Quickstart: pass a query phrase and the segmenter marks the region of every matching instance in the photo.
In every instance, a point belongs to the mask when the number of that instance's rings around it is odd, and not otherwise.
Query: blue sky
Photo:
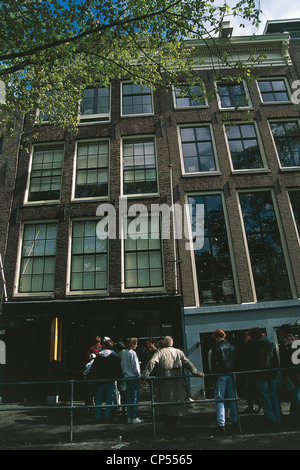
[[[254,34],[262,34],[267,20],[288,19],[296,18],[300,18],[300,5],[299,0],[262,0],[260,1],[262,13],[261,16],[261,23],[258,29],[252,27],[248,25],[244,28],[239,28],[239,24],[241,23],[240,19],[234,18],[236,19],[231,18],[231,26],[234,27],[233,35],[237,36],[241,35]],[[235,0],[228,0],[228,5],[233,5],[237,3]]]

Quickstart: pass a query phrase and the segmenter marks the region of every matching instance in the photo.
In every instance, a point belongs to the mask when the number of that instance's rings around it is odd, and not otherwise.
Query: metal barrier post
[[[73,412],[74,394],[74,383],[75,382],[71,381],[70,386],[70,442],[73,442]]]
[[[232,375],[233,384],[234,388],[234,403],[235,403],[238,420],[238,424],[239,432],[242,433],[242,430],[240,416],[238,406],[237,388],[236,387],[236,376],[234,375]]]
[[[151,404],[152,412],[153,430],[153,438],[156,439],[156,428],[155,407],[155,403],[154,386],[154,379],[151,379],[150,384],[151,382]]]

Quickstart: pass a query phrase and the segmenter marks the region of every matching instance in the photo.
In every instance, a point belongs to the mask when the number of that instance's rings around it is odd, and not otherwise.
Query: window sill
[[[218,176],[222,175],[222,172],[218,170],[216,171],[204,172],[182,173],[182,177],[186,178],[191,177],[201,177],[214,176]]]

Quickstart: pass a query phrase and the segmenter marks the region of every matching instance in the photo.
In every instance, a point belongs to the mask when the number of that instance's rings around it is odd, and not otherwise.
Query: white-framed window
[[[53,293],[54,289],[55,274],[56,254],[57,226],[56,222],[29,222],[22,225],[21,238],[20,259],[19,266],[18,279],[17,294],[26,295],[49,295]]]
[[[293,169],[300,170],[300,127],[298,119],[290,119],[288,120],[275,120],[269,121],[269,124],[280,165],[281,169]]]
[[[80,124],[86,124],[96,122],[110,122],[110,95],[111,93],[110,88],[100,87],[89,87],[84,90],[82,100],[80,104]]]
[[[205,93],[203,89],[203,86],[197,85],[190,86],[186,85],[182,85],[182,87],[173,87],[173,95],[174,105],[175,109],[182,109],[194,107],[207,107],[207,101],[205,97]]]
[[[64,158],[64,144],[60,143],[51,143],[43,145],[34,145],[32,151],[30,162],[29,172],[27,186],[25,196],[25,202],[32,203],[36,203],[58,201],[60,200],[62,177]]]
[[[97,225],[100,220],[72,220],[71,225],[71,235],[69,257],[69,264],[70,268],[67,294],[86,293],[103,293],[107,292],[108,284],[108,238],[99,238],[97,235]]]
[[[73,199],[93,199],[106,198],[108,197],[109,175],[109,163],[110,143],[108,139],[97,140],[93,139],[76,142],[75,159],[74,180]]]
[[[158,193],[158,180],[157,171],[156,148],[155,138],[150,136],[140,136],[142,137],[127,138],[123,138],[122,144],[123,176],[123,195],[135,195],[139,196],[148,194],[152,195]]]
[[[143,86],[139,84],[135,84],[128,82],[121,82],[121,107],[122,105],[121,114],[123,116],[148,115],[154,114],[153,100],[153,96],[152,89],[149,87]]]
[[[218,82],[216,85],[218,102],[220,110],[227,110],[248,109],[252,106],[250,97],[247,86],[244,80],[238,83],[230,82]]]
[[[182,164],[182,173],[188,175],[199,174],[208,174],[219,171],[216,148],[214,140],[212,127],[210,123],[206,125],[188,125],[180,126],[179,129],[180,149]]]
[[[224,126],[225,133],[229,154],[231,158],[231,163],[233,171],[252,171],[265,169],[267,168],[267,164],[257,126],[255,122],[237,122],[233,123],[226,123]]]
[[[287,250],[278,212],[276,200],[273,191],[263,189],[261,190],[246,191],[240,190],[239,195],[240,206],[248,248],[257,300],[260,301],[267,301],[289,299],[293,298],[290,270],[287,254]]]
[[[270,78],[258,79],[257,82],[258,88],[260,93],[261,99],[264,104],[273,103],[271,104],[278,103],[287,103],[291,102],[289,86],[287,81],[285,77],[281,78]]]
[[[146,217],[136,222],[136,219],[129,218],[123,221],[123,230],[126,229],[126,236],[123,237],[123,257],[124,261],[123,280],[123,290],[151,290],[160,291],[164,289],[163,255],[162,250],[160,221],[159,217],[151,218]],[[132,230],[130,224],[135,224]]]
[[[223,304],[236,304],[239,300],[239,294],[236,287],[236,274],[234,262],[234,257],[228,224],[224,197],[223,193],[215,192],[203,193],[187,194],[186,198],[190,209],[191,232],[195,233],[198,221],[199,213],[196,206],[203,206],[204,226],[204,239],[200,248],[195,248],[191,251],[193,270],[194,268],[195,289],[198,293],[200,305]]]
[[[291,190],[288,192],[292,211],[297,232],[299,240],[300,242],[300,190]]]

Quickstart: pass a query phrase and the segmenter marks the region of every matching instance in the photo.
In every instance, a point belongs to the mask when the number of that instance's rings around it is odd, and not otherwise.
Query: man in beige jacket
[[[183,371],[186,367],[193,375],[200,377],[204,377],[203,373],[198,371],[197,369],[181,350],[173,347],[173,339],[168,335],[164,340],[162,349],[157,350],[147,364],[142,374],[142,377],[148,377],[156,365],[156,377],[166,377],[166,379],[157,380],[157,387],[156,402],[183,402],[188,400],[186,385],[186,379],[184,378]],[[178,404],[174,405],[160,405],[160,414],[164,416],[164,423],[166,432],[174,431],[176,429],[178,417],[183,416],[187,413],[187,404]],[[173,376],[174,379],[168,378]]]

